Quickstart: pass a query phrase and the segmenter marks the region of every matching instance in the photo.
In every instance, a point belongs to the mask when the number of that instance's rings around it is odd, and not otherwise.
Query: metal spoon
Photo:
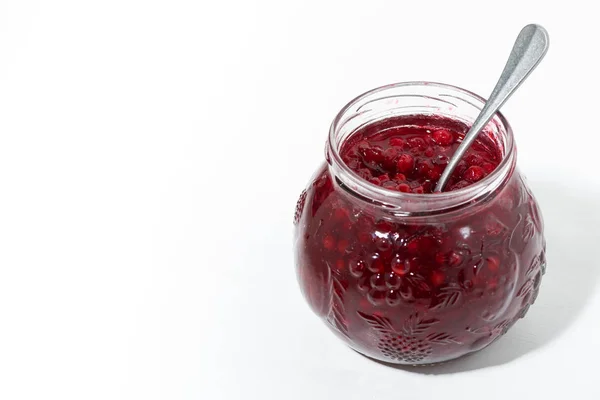
[[[549,38],[547,31],[541,25],[531,24],[524,27],[518,35],[505,67],[492,93],[475,121],[443,172],[433,192],[441,192],[462,157],[481,131],[501,107],[542,60],[548,50]]]

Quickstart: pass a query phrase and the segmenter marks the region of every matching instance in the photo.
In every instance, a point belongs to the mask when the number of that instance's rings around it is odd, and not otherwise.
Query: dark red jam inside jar
[[[338,115],[332,124],[326,151],[326,160],[299,198],[294,219],[296,268],[302,292],[311,307],[339,337],[356,350],[370,357],[387,362],[412,365],[442,362],[482,349],[507,331],[535,301],[545,268],[545,244],[542,219],[537,203],[516,167],[516,153],[511,128],[501,114],[495,116],[457,168],[443,193],[432,193],[435,183],[484,103],[480,97],[456,87],[433,83],[418,82],[391,85],[370,91],[349,103]]]

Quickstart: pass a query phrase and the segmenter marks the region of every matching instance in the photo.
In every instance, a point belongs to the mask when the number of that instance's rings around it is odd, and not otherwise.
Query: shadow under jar
[[[516,165],[516,150],[511,128],[503,115],[497,114],[482,133],[498,149],[499,165],[483,179],[468,186],[438,194],[416,194],[387,189],[366,180],[345,164],[340,153],[344,145],[356,132],[398,117],[423,118],[440,117],[458,122],[468,129],[484,105],[484,99],[465,90],[447,85],[424,82],[410,82],[385,86],[363,94],[343,108],[332,124],[326,148],[326,159],[298,200],[294,221],[295,258],[298,278],[303,293],[310,306],[343,341],[362,354],[386,362],[414,365],[447,361],[484,348],[506,332],[518,319],[523,317],[536,298],[546,263],[542,220],[538,206]]]

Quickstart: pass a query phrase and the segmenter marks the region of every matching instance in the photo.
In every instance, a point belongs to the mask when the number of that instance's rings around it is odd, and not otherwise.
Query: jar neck
[[[345,140],[360,128],[388,118],[406,115],[430,115],[441,116],[457,120],[471,126],[485,104],[485,99],[465,90],[445,84],[426,82],[405,82],[381,87],[367,92],[351,101],[338,113],[331,126],[326,148],[326,157],[330,171],[339,185],[351,195],[361,200],[386,209],[389,213],[402,216],[420,216],[447,213],[484,200],[498,192],[508,181],[514,172],[516,161],[516,150],[511,127],[501,113],[497,113],[481,134],[488,136],[490,140],[498,146],[502,159],[497,168],[482,180],[467,187],[449,192],[430,194],[419,194],[405,193],[387,189],[366,181],[348,167],[342,160],[340,151]]]

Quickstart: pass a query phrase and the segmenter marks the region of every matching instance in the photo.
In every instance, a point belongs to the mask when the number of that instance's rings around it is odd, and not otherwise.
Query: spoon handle
[[[513,93],[538,65],[548,51],[549,39],[547,31],[539,25],[531,24],[524,27],[518,35],[504,69],[492,93],[475,121],[443,172],[435,188],[435,192],[441,192],[462,157],[481,131]]]

